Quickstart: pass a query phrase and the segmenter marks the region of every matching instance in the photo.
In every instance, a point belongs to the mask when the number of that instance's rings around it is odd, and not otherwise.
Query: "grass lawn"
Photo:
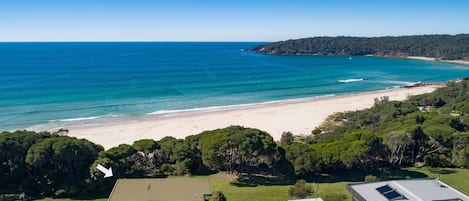
[[[288,190],[291,185],[265,185],[241,186],[232,184],[233,179],[221,177],[219,173],[216,175],[211,175],[210,179],[212,187],[212,191],[221,190],[226,196],[229,201],[242,201],[246,200],[255,201],[285,201],[289,199]],[[438,168],[408,168],[400,171],[396,171],[384,174],[380,177],[383,179],[404,179],[430,177],[436,177],[439,175],[439,179],[468,195],[469,195],[469,169],[454,169],[446,168],[442,169]],[[347,195],[348,199],[351,200],[350,194],[346,189],[346,185],[350,183],[359,182],[363,181],[364,176],[354,176],[352,172],[350,175],[340,176],[333,178],[322,178],[315,180],[319,182],[311,182],[314,189],[318,188],[318,192],[310,197],[324,197],[324,195],[332,193],[338,193]]]
[[[222,173],[217,174],[208,176],[210,180],[212,191],[222,190],[229,201],[286,201],[289,199],[288,190],[295,181],[260,179],[249,182],[238,182],[233,178]],[[439,176],[441,180],[464,193],[469,194],[469,169],[451,169],[447,168],[443,169],[435,168],[408,168],[400,171],[396,171],[383,174],[380,177],[384,179],[399,179],[410,178],[433,177]],[[324,197],[324,195],[332,193],[338,193],[347,195],[349,200],[351,199],[350,195],[345,188],[348,183],[359,182],[363,180],[363,176],[356,175],[352,173],[346,175],[331,177],[327,176],[313,179],[314,182],[310,182],[314,188],[319,191],[310,197]],[[72,199],[52,199],[55,201],[79,201]],[[108,199],[97,199],[94,201],[104,201]],[[51,199],[42,199],[41,201],[53,200]],[[199,177],[207,177],[205,176],[196,176]]]
[[[244,184],[238,184],[234,179],[225,177],[223,173],[218,174],[209,176],[213,192],[219,190],[223,192],[229,201],[244,201],[248,200],[253,201],[286,201],[290,198],[288,194],[288,191],[294,181],[285,181],[284,185],[281,182],[265,184],[250,184],[252,185]],[[320,197],[326,194],[331,193],[341,193],[349,196],[344,186],[350,182],[342,181],[338,182],[328,183],[311,183],[314,189],[318,189],[318,193],[311,196],[312,197]]]
[[[430,177],[435,177],[439,176],[440,180],[450,185],[454,188],[455,188],[469,196],[469,169],[452,169],[446,168],[442,169],[438,168],[409,168],[409,170],[411,170],[418,171],[427,175]]]

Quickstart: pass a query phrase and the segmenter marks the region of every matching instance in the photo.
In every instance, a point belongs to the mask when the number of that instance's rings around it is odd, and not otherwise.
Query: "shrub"
[[[290,132],[283,132],[281,136],[280,143],[282,145],[291,145],[294,141],[294,135]]]
[[[227,201],[227,200],[224,194],[220,191],[215,191],[212,196],[210,200],[211,201]]]
[[[166,175],[172,175],[174,174],[176,169],[175,168],[173,165],[167,163],[163,163],[165,164],[161,165],[160,170],[162,172]]]
[[[299,180],[295,183],[296,184],[289,189],[289,194],[291,197],[298,198],[304,198],[313,193],[313,190],[311,185],[307,184],[305,180]]]
[[[424,158],[424,162],[426,166],[435,167],[447,167],[451,165],[448,159],[444,156],[440,155],[436,153],[432,153],[434,154],[426,155]]]
[[[364,181],[366,182],[370,182],[379,181],[379,178],[377,176],[371,175],[366,175]]]

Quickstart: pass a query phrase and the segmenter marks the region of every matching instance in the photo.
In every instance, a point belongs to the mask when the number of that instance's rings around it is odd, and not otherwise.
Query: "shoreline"
[[[469,61],[463,60],[440,60],[436,58],[431,57],[417,56],[401,56],[403,57],[396,56],[384,56],[376,55],[370,54],[372,55],[364,55],[366,56],[381,57],[398,58],[416,60],[426,61],[437,62],[451,63],[456,64],[469,65]]]
[[[68,136],[87,139],[97,144],[101,144],[106,149],[116,146],[123,143],[132,144],[135,140],[144,139],[153,139],[158,140],[167,136],[172,136],[176,138],[184,138],[187,136],[197,134],[206,130],[211,130],[219,128],[223,128],[232,125],[238,125],[260,129],[270,133],[275,140],[279,140],[283,132],[289,131],[296,135],[300,135],[309,134],[315,127],[320,125],[328,116],[337,112],[354,111],[369,108],[374,104],[374,98],[389,96],[390,100],[403,100],[412,95],[417,95],[431,92],[445,85],[442,84],[438,85],[434,84],[409,88],[398,88],[328,96],[303,98],[286,101],[276,101],[262,104],[248,104],[244,108],[243,105],[224,108],[219,110],[193,111],[177,113],[176,115],[171,115],[164,116],[154,115],[141,119],[130,119],[126,121],[100,125],[92,125],[88,124],[66,127],[69,131]]]
[[[441,60],[431,57],[412,56],[407,56],[405,57],[395,57],[398,58],[411,59],[415,60],[426,61],[438,62],[451,63],[456,64],[469,65],[469,61],[461,60]]]
[[[409,59],[420,60],[436,62],[440,62],[451,63],[458,64],[469,65],[469,61],[461,60],[439,60],[435,58],[430,57],[414,56],[406,56],[408,57],[403,57]]]

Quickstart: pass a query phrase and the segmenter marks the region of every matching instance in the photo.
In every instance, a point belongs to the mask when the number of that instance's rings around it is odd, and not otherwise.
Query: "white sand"
[[[440,62],[451,63],[458,64],[469,65],[469,61],[465,60],[439,60],[432,57],[416,56],[408,56],[404,57],[390,57],[393,58],[402,58],[409,59],[420,60],[427,61]],[[371,54],[369,54],[364,56],[369,56],[376,57],[374,56],[380,57],[384,57]],[[387,56],[383,56],[386,57],[389,57]]]
[[[443,62],[450,63],[461,64],[465,65],[469,65],[469,61],[461,60],[437,60],[434,58],[429,57],[415,56],[409,56],[404,58],[411,59],[421,60],[430,61]]]
[[[157,140],[167,136],[172,136],[178,138],[183,138],[189,135],[197,134],[205,130],[209,130],[226,127],[232,125],[239,125],[256,128],[266,131],[272,135],[276,141],[280,139],[282,132],[286,131],[290,131],[296,134],[309,134],[314,128],[322,123],[327,116],[337,112],[351,111],[363,109],[371,107],[374,103],[374,98],[378,97],[389,96],[390,100],[404,100],[410,95],[414,95],[432,92],[440,86],[433,85],[406,89],[402,88],[382,91],[378,91],[348,95],[291,103],[273,104],[248,108],[241,108],[219,111],[200,113],[185,114],[169,117],[162,117],[146,120],[126,122],[112,125],[90,126],[85,126],[70,128],[69,136],[74,136],[80,138],[85,138],[95,143],[103,145],[107,149],[123,143],[132,144],[135,140],[152,138]]]
[[[408,56],[404,58],[411,59],[419,60],[432,61],[436,61],[435,58],[430,57],[416,56]]]

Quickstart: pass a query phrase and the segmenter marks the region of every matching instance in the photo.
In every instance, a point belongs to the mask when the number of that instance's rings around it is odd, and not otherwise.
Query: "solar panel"
[[[395,191],[393,191],[383,194],[388,200],[396,200],[394,199],[398,198],[402,197],[402,195]]]
[[[396,191],[388,185],[385,185],[375,189],[378,191],[378,192],[389,200],[391,201],[396,200],[407,200],[407,198]]]
[[[375,189],[382,194],[386,193],[387,192],[392,191],[393,189],[387,185],[383,185],[385,186],[382,186],[378,188]]]

